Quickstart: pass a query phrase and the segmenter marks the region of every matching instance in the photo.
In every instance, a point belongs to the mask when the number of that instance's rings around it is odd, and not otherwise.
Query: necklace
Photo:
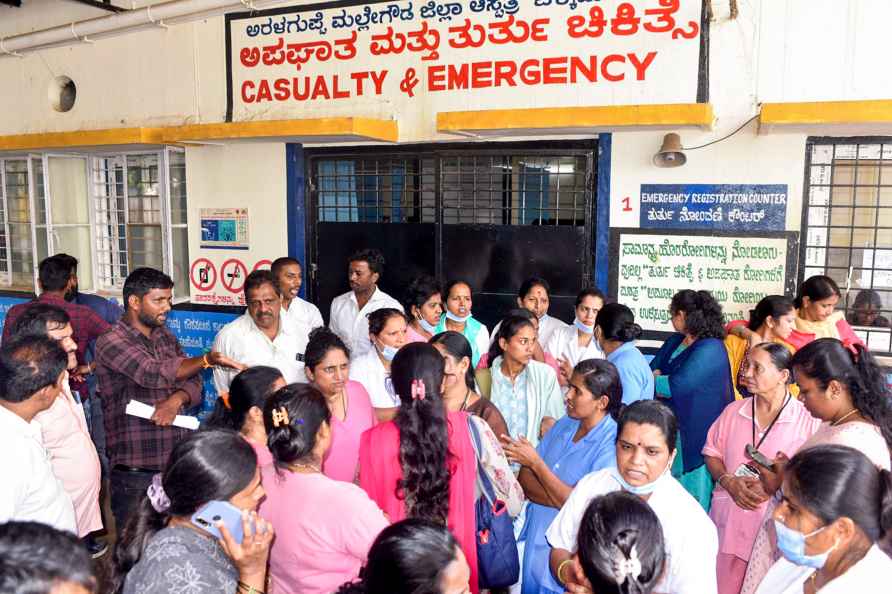
[[[468,388],[466,395],[462,404],[459,410],[461,411],[465,411],[466,410],[467,404],[471,394],[471,390],[469,389]]]
[[[294,463],[289,465],[290,469],[308,469],[313,471],[317,473],[321,473],[321,467],[313,464]]]
[[[842,421],[854,414],[859,412],[857,408],[854,408],[854,409],[840,418],[836,420],[831,423],[831,426],[835,426],[839,425]]]

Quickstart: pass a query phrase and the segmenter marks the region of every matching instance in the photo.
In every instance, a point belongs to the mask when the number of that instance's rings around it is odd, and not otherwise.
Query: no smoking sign
[[[222,265],[220,272],[222,285],[228,291],[235,294],[241,293],[248,273],[247,268],[244,263],[237,259],[233,258],[225,261]]]

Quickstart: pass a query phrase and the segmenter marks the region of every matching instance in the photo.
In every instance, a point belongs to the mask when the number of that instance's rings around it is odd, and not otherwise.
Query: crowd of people
[[[578,292],[572,324],[549,314],[550,288],[545,278],[529,278],[519,288],[515,305],[492,330],[474,316],[472,284],[419,276],[392,297],[380,289],[386,263],[377,249],[352,254],[347,265],[350,290],[332,301],[328,326],[317,307],[301,298],[302,264],[287,256],[247,276],[244,286],[246,311],[220,330],[209,352],[189,358],[165,322],[172,308],[173,281],[158,269],[134,269],[123,284],[123,307],[77,290],[77,260],[61,253],[39,263],[40,297],[9,309],[0,350],[0,439],[5,444],[0,487],[0,591],[39,593],[445,594],[492,593],[823,594],[884,591],[892,561],[883,550],[892,541],[892,398],[885,374],[849,323],[882,325],[869,294],[854,319],[835,310],[842,292],[830,277],[809,277],[794,296],[769,295],[756,305],[749,320],[728,320],[709,291],[681,290],[670,301],[672,333],[651,360],[635,346],[642,333],[631,309],[591,287]],[[219,399],[197,431],[181,420],[201,403],[204,371],[211,370]],[[111,517],[102,518],[103,483],[107,485]],[[105,584],[99,584],[91,562],[104,564]]]

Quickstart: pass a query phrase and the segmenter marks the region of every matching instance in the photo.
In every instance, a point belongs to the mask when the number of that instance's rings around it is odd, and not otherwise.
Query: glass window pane
[[[65,224],[89,224],[86,169],[85,159],[70,157],[48,157],[48,173],[52,215],[51,219],[54,225]]]
[[[170,173],[169,171],[170,191],[170,216],[172,224],[184,224],[187,222],[186,179],[186,169],[185,156],[184,152],[179,151],[169,150],[169,155]]]
[[[93,291],[93,275],[91,253],[92,243],[89,225],[80,227],[63,227],[54,229],[55,249],[56,253],[63,252],[78,259],[78,286],[80,290]],[[55,211],[55,200],[53,204]]]
[[[188,298],[189,294],[189,267],[188,234],[187,228],[174,228],[170,230],[172,243],[172,259],[173,269],[170,275],[175,284],[174,293],[177,298]]]

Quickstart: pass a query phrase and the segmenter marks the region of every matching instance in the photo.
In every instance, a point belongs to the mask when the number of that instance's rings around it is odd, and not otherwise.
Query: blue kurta
[[[581,422],[568,416],[562,417],[546,435],[536,449],[550,470],[565,484],[573,487],[586,474],[615,465],[615,444],[618,424],[608,414],[581,439],[574,444],[573,439]],[[564,590],[551,575],[549,567],[550,548],[544,535],[559,509],[530,502],[527,508],[526,522],[521,533],[521,539],[525,540],[523,563],[522,594],[539,594],[543,592],[563,592]]]
[[[678,421],[681,444],[681,453],[684,472],[689,472],[704,464],[701,451],[705,443],[708,430],[727,405],[734,400],[728,357],[723,341],[716,338],[702,338],[695,341],[681,352],[675,355],[685,336],[677,332],[668,338],[650,364],[651,369],[660,369],[670,389],[669,398],[663,401],[674,411]],[[657,391],[661,391],[661,386],[657,384]]]
[[[654,378],[653,373],[646,359],[633,342],[627,342],[605,357],[617,368],[620,377],[623,391],[622,396],[622,402],[627,405],[641,399],[652,399],[654,395]]]

